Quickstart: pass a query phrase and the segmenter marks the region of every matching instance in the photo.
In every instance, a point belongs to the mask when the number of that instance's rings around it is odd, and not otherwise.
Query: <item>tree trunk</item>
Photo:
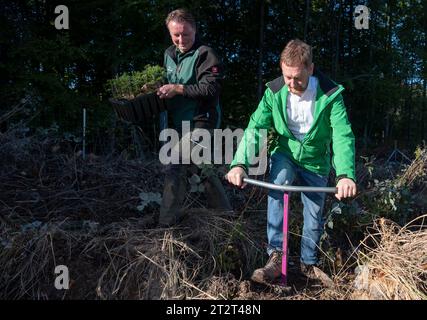
[[[422,108],[421,125],[421,140],[423,140],[427,138],[426,132],[425,121],[427,120],[426,117],[426,105],[427,95],[426,88],[427,82],[426,84],[426,79],[424,79],[423,84],[422,104]]]
[[[310,16],[310,12],[311,6],[310,0],[306,0],[306,12],[305,16],[304,33],[304,41],[306,42],[308,41],[307,36],[308,38],[308,28]]]
[[[412,82],[410,79],[409,84],[409,92],[405,100],[405,106],[406,104],[405,113],[407,114],[406,121],[406,126],[407,130],[406,135],[406,145],[408,146],[411,140],[411,133],[412,127],[411,123],[412,117],[411,118],[412,110]]]
[[[389,62],[388,64],[389,68],[389,75],[393,77],[393,70],[392,49],[392,43],[393,23],[393,9],[394,11],[393,5],[393,1],[388,1],[387,6],[387,42],[385,45],[386,56],[388,56]]]
[[[339,66],[340,46],[340,31],[341,27],[342,11],[342,1],[339,1],[338,23],[337,24],[336,31],[335,48],[335,52],[333,72],[333,73],[335,80],[337,76],[339,71]]]
[[[349,69],[352,64],[352,51],[353,31],[354,26],[353,21],[353,12],[354,8],[353,4],[353,0],[350,0],[349,3],[350,8],[349,9],[349,18],[348,33],[349,31],[348,40],[348,58],[344,66],[348,71]]]
[[[114,77],[118,74],[119,70],[119,54],[118,50],[121,39],[120,30],[120,22],[121,18],[118,12],[119,10],[119,1],[115,0],[112,4],[111,11],[110,11],[113,24],[112,28],[113,40],[111,46],[111,69],[112,77]]]
[[[265,4],[265,0],[261,0],[260,3],[260,17],[259,38],[259,48],[258,65],[257,76],[258,80],[257,91],[257,101],[260,101],[262,96],[263,88],[263,70],[262,66],[263,62],[263,53],[264,31],[264,24]]]
[[[113,23],[112,34],[113,32],[113,39],[111,49],[111,73],[113,78],[118,74],[120,62],[119,61],[119,54],[118,50],[120,41],[120,35],[119,33],[120,27],[119,23],[120,19],[118,12],[119,8],[119,4],[118,0],[114,0],[112,4],[111,10],[110,12]],[[117,117],[113,116],[111,120],[111,127],[109,130],[109,135],[110,141],[109,148],[109,152],[111,155],[114,154],[116,146],[116,137],[115,133],[117,125]]]
[[[390,120],[390,116],[387,112],[387,114],[385,118],[385,123],[384,136],[384,140],[387,141],[389,136]]]

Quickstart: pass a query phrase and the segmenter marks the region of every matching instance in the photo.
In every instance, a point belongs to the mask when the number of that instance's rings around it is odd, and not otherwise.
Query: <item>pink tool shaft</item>
[[[288,216],[289,198],[289,194],[286,192],[284,192],[283,203],[283,234],[282,255],[282,267],[281,282],[283,286],[287,286],[287,273],[288,251]]]
[[[333,193],[337,193],[337,188],[333,187],[321,187],[301,186],[279,185],[256,180],[247,178],[243,178],[243,182],[250,184],[273,190],[278,190],[284,192],[283,215],[283,229],[282,260],[281,283],[283,286],[287,286],[287,276],[288,248],[288,220],[289,198],[289,192],[318,192]]]

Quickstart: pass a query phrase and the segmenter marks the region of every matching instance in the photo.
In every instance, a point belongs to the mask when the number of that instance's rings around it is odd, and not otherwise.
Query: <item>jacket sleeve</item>
[[[190,98],[200,99],[207,98],[218,97],[220,93],[221,87],[220,82],[223,78],[223,66],[219,59],[215,53],[211,48],[207,47],[207,49],[201,52],[196,63],[196,75],[197,83],[192,85],[184,85],[184,96]]]
[[[331,111],[330,119],[332,131],[332,145],[333,155],[332,162],[336,172],[336,176],[339,178],[349,178],[355,180],[355,138],[351,128],[351,125],[348,118],[342,95],[339,95],[333,103]]]
[[[240,166],[246,169],[252,164],[255,157],[259,155],[259,151],[264,147],[263,143],[266,143],[268,131],[272,126],[272,108],[273,94],[270,88],[267,88],[255,112],[251,115],[249,123],[240,142],[230,167]]]

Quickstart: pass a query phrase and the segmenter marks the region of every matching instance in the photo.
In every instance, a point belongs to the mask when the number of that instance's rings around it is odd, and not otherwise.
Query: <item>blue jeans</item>
[[[303,216],[304,220],[301,244],[301,262],[308,264],[316,264],[318,261],[317,255],[320,238],[322,234],[325,220],[322,214],[326,195],[323,193],[317,193],[309,192],[300,194],[303,205]],[[283,153],[277,152],[271,156],[270,163],[270,182],[275,184],[284,185],[292,185],[297,177],[301,186],[306,186],[325,187],[328,181],[328,177],[311,172],[298,166],[294,163]],[[268,197],[267,226],[268,247],[267,251],[269,255],[275,250],[282,251],[283,233],[283,192],[270,189]]]

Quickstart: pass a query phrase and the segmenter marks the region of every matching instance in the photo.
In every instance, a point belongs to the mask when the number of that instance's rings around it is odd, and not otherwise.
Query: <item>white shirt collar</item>
[[[317,90],[317,79],[315,77],[311,76],[309,77],[309,81],[306,91],[308,91],[312,92]]]
[[[312,99],[314,94],[317,92],[317,78],[313,77],[315,76],[310,76],[309,79],[307,87],[303,94],[300,96],[297,95],[289,91],[289,93],[293,96],[297,97],[301,100],[306,99]]]

